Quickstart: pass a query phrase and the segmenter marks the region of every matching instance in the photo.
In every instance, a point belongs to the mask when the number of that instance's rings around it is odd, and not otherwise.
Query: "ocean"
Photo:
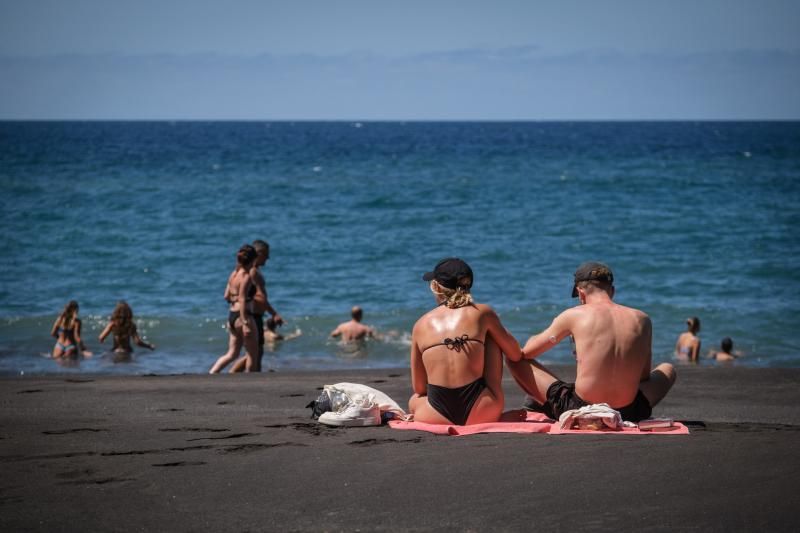
[[[520,343],[547,326],[560,311],[577,303],[570,298],[574,268],[586,259],[606,262],[614,269],[618,302],[645,310],[654,322],[653,360],[668,361],[688,316],[701,317],[702,354],[728,335],[743,354],[736,365],[792,367],[800,366],[800,276],[794,271],[800,252],[800,122],[0,122],[0,374],[97,373],[133,374],[204,373],[227,348],[225,285],[240,245],[259,238],[271,243],[271,259],[263,269],[271,301],[287,322],[281,332],[302,334],[267,351],[264,369],[335,369],[407,366],[411,326],[435,301],[421,276],[443,257],[460,256],[473,266],[475,301],[491,304]],[[117,362],[96,339],[119,299],[130,302],[141,331],[157,350],[138,349],[130,361]],[[65,367],[51,359],[50,326],[69,299],[80,301],[86,345],[96,355]],[[327,338],[355,304],[364,307],[364,322],[387,334],[354,353]],[[541,357],[543,362],[568,363],[574,359],[566,341]]]

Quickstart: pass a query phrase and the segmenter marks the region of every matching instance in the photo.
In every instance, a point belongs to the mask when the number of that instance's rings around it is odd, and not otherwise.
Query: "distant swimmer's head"
[[[256,251],[254,247],[248,244],[244,244],[239,250],[237,254],[237,260],[238,264],[246,267],[251,265],[255,260],[257,255]]]
[[[265,264],[269,257],[270,250],[268,242],[258,239],[253,241],[252,245],[255,250],[257,254],[257,261],[256,261],[259,266]]]
[[[729,354],[732,353],[733,347],[733,342],[731,338],[730,337],[726,337],[722,339],[721,344],[721,351],[722,351]]]
[[[473,281],[473,272],[467,263],[458,258],[447,258],[438,262],[432,272],[425,273],[422,279],[431,282],[431,289],[440,301],[450,308],[458,308],[472,303],[472,298],[470,291]]]
[[[579,266],[574,275],[574,283],[572,291],[572,298],[578,297],[578,290],[579,288],[587,292],[591,292],[596,288],[611,293],[613,286],[614,277],[612,271],[607,265],[597,262],[585,262]]]
[[[352,319],[358,322],[362,321],[363,315],[363,309],[358,306],[354,306],[351,310],[351,315]]]
[[[700,323],[700,319],[697,317],[691,317],[686,320],[687,326],[689,331],[695,334],[699,332],[701,327]]]

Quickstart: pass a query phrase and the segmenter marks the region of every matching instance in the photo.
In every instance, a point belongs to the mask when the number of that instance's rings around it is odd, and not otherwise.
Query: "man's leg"
[[[560,379],[535,360],[531,360],[523,359],[517,362],[513,362],[506,358],[506,365],[512,376],[522,389],[537,402],[541,404],[545,404],[547,397],[547,390],[554,382]]]
[[[662,363],[655,368],[651,373],[647,381],[640,382],[639,388],[648,401],[651,407],[655,407],[665,396],[676,381],[676,372],[672,364],[666,363]]]

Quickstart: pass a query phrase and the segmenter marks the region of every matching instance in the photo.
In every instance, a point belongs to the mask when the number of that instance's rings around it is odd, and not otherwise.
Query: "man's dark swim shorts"
[[[562,413],[569,410],[580,408],[590,404],[579,397],[575,391],[575,384],[561,381],[556,381],[547,389],[547,400],[543,406],[543,412],[549,417],[557,420]],[[615,409],[620,412],[623,420],[634,422],[649,418],[652,412],[652,408],[640,389],[633,401],[628,405],[624,407]]]
[[[263,314],[253,314],[253,316],[256,326],[258,338],[258,342],[260,346],[263,346],[265,342],[264,329]]]

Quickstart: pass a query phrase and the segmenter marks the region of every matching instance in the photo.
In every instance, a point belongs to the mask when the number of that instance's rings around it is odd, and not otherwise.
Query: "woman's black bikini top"
[[[470,338],[466,333],[461,336],[454,338],[445,338],[442,342],[430,345],[421,351],[423,352],[433,347],[438,346],[445,346],[449,349],[454,351],[459,352],[463,349],[466,343],[470,341],[478,342],[484,345],[484,341],[474,338]]]

